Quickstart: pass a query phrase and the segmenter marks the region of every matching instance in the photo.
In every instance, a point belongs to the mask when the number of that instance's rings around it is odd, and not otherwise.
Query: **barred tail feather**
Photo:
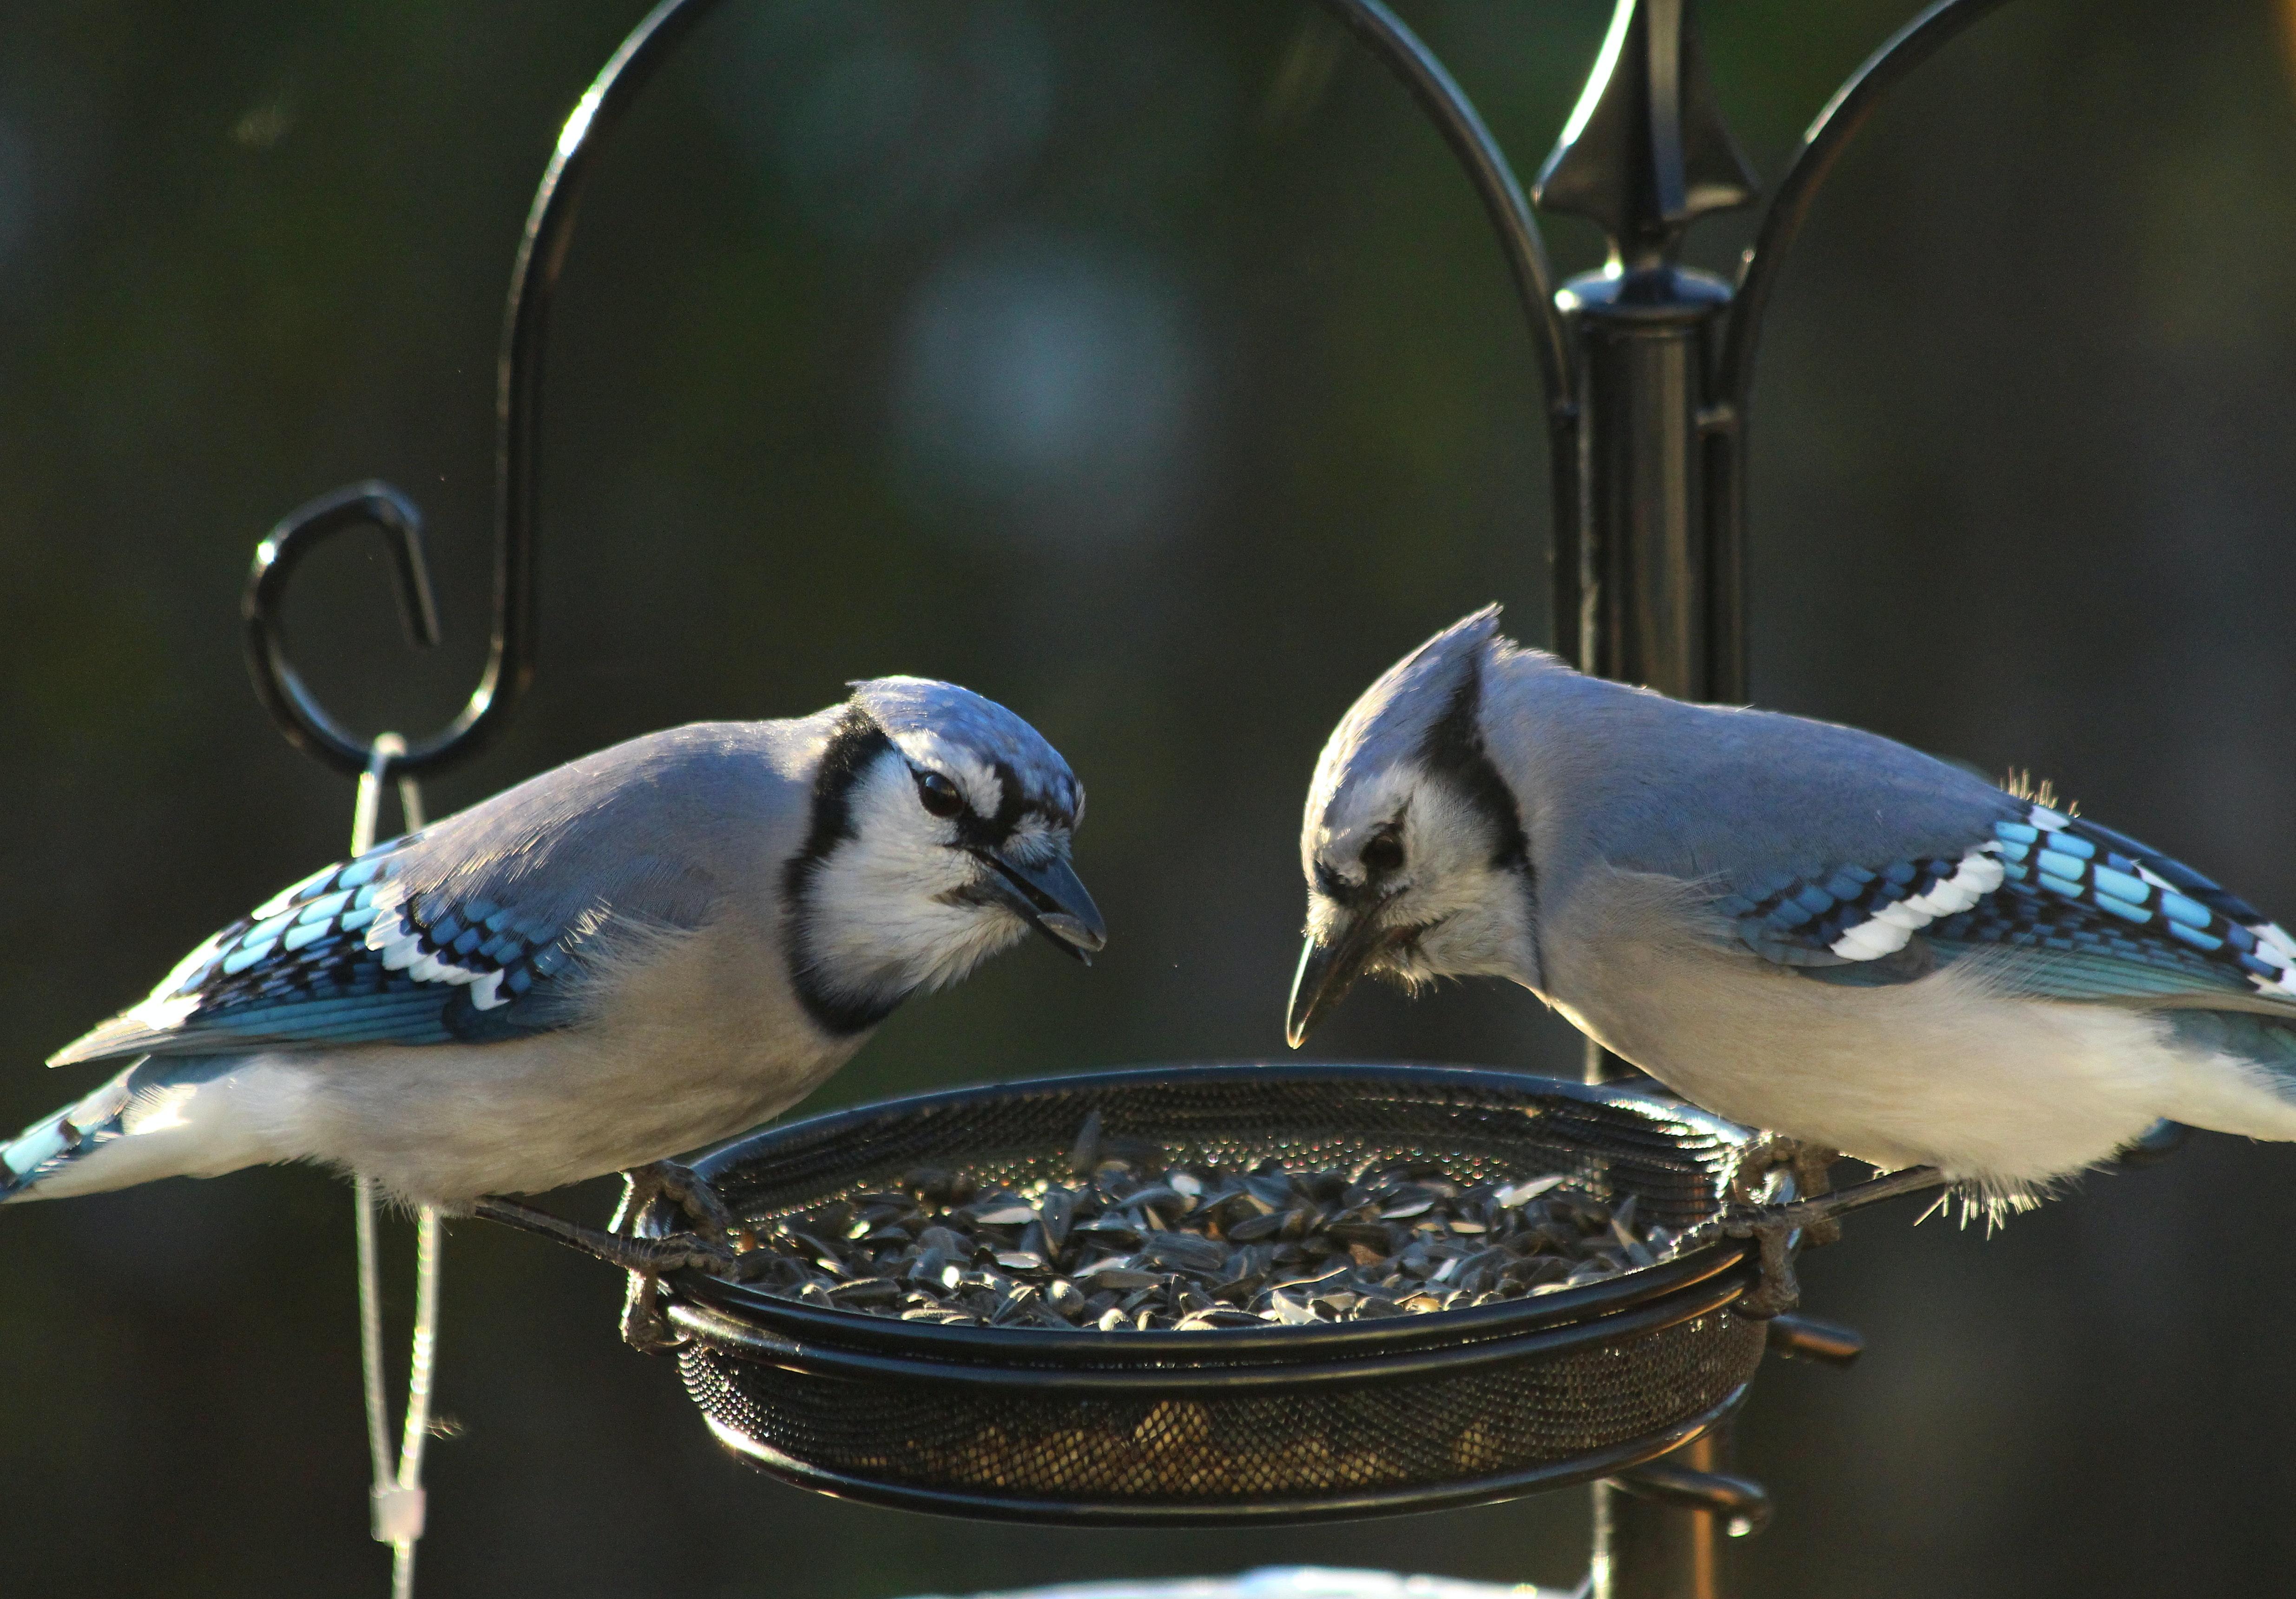
[[[75,1104],[39,1120],[0,1148],[0,1203],[103,1192],[172,1176],[209,1176],[276,1158],[231,1111],[232,1069],[246,1063],[246,1057],[143,1058]]]

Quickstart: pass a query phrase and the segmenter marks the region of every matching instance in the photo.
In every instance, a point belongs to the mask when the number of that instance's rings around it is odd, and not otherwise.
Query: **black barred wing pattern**
[[[2296,941],[2246,902],[2177,861],[2092,821],[2030,803],[2021,819],[1997,820],[1959,857],[1842,865],[1816,874],[1776,873],[1720,898],[1718,908],[1734,918],[1743,943],[1771,960],[1807,969],[1810,976],[1852,983],[1911,980],[1931,969],[1931,961],[1890,959],[1920,938],[1923,950],[1943,962],[1983,950],[2014,952],[2013,980],[2021,989],[2045,997],[2104,999],[2191,998],[2210,993],[2296,1004]]]
[[[451,902],[437,892],[411,898],[398,881],[400,854],[414,835],[313,874],[209,939],[177,965],[146,1000],[51,1058],[52,1065],[135,1054],[212,1054],[268,1046],[418,1045],[502,1039],[562,1025],[580,927],[564,920],[535,920],[480,898]]]

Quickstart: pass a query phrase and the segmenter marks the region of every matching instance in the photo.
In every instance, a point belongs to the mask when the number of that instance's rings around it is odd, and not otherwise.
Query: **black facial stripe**
[[[892,747],[890,737],[860,707],[849,707],[828,742],[816,779],[808,837],[799,854],[790,863],[788,882],[793,891],[809,865],[830,854],[840,841],[856,837],[851,816],[852,791],[865,771]]]
[[[993,768],[998,779],[1000,804],[993,823],[1001,837],[1008,837],[1021,818],[1024,807],[1023,789],[1018,775],[1007,763],[998,760]]]
[[[857,836],[852,817],[852,792],[862,775],[893,747],[888,735],[864,709],[850,706],[826,746],[815,783],[810,825],[805,844],[786,865],[784,882],[786,956],[793,988],[814,1021],[832,1036],[846,1037],[871,1029],[898,1007],[900,996],[857,1000],[827,991],[812,962],[808,934],[813,882],[821,863],[842,843]]]
[[[999,784],[999,806],[994,816],[983,817],[969,805],[954,818],[960,845],[977,851],[996,850],[1008,841],[1025,816],[1032,814],[1043,817],[1049,824],[1064,829],[1073,828],[1073,816],[1053,804],[1028,798],[1017,773],[1006,763],[998,761],[992,767]]]
[[[1352,882],[1319,859],[1313,869],[1317,891],[1346,910],[1360,911],[1382,900],[1387,895],[1368,873],[1361,882]]]
[[[1421,755],[1429,769],[1448,780],[1493,825],[1498,840],[1490,862],[1494,869],[1517,871],[1526,899],[1533,960],[1542,973],[1546,971],[1538,939],[1539,922],[1536,869],[1529,856],[1527,838],[1516,800],[1489,757],[1479,725],[1482,664],[1479,657],[1441,718],[1430,730]]]
[[[1499,841],[1490,862],[1495,868],[1519,868],[1528,877],[1533,874],[1526,838],[1515,800],[1487,752],[1478,722],[1481,685],[1480,661],[1456,690],[1444,716],[1430,728],[1421,756],[1429,770],[1447,779],[1493,826]]]

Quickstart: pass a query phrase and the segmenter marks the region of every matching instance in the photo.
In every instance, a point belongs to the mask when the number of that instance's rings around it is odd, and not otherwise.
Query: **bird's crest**
[[[1084,791],[1063,758],[1035,728],[1001,704],[953,684],[913,676],[890,676],[853,682],[851,701],[906,753],[936,765],[979,774],[979,783],[966,785],[979,794],[996,794],[1012,813],[1036,812],[1071,827],[1082,817]]]
[[[1360,697],[1334,730],[1319,759],[1307,809],[1314,833],[1313,819],[1324,818],[1335,799],[1355,781],[1425,764],[1431,735],[1473,693],[1485,660],[1505,642],[1499,631],[1501,608],[1494,603],[1436,635],[1380,676]]]

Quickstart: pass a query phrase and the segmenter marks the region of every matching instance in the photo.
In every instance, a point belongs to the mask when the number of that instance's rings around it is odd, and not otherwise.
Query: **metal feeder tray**
[[[1267,1522],[1359,1516],[1487,1502],[1616,1473],[1675,1448],[1725,1417],[1740,1400],[1765,1350],[1765,1324],[1729,1311],[1757,1275],[1746,1242],[1722,1240],[1595,1283],[1504,1304],[1331,1325],[1111,1332],[941,1325],[813,1307],[685,1271],[663,1284],[686,1388],[723,1443],[767,1473],[815,1490],[911,1510],[1071,1524]],[[1064,1177],[1077,1129],[1096,1110],[1107,1134],[1151,1140],[1173,1161],[1331,1164],[1426,1159],[1462,1183],[1565,1173],[1603,1199],[1636,1195],[1642,1216],[1679,1230],[1713,1215],[1751,1133],[1693,1108],[1634,1090],[1483,1070],[1369,1064],[1133,1069],[913,1096],[800,1121],[722,1146],[695,1165],[737,1213],[768,1219],[879,1188],[921,1164],[970,1173],[983,1186]],[[634,1219],[640,1234],[658,1236],[678,1223],[659,1201]]]

